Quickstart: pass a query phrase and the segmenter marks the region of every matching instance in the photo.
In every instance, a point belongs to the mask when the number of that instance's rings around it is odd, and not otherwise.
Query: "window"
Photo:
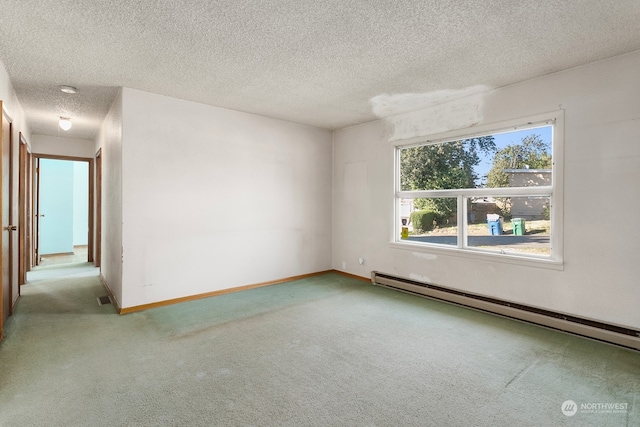
[[[557,264],[561,263],[561,242],[562,111],[556,113],[474,129],[474,133],[459,131],[423,138],[396,142],[396,177],[394,242],[411,248],[452,249],[468,254],[496,256],[516,261],[531,260]]]

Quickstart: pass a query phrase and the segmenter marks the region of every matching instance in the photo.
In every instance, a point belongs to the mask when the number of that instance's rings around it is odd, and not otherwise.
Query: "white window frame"
[[[484,260],[563,270],[563,194],[564,110],[558,111],[517,119],[483,125],[425,136],[390,141],[394,151],[394,190],[392,235],[390,245],[395,248],[421,252],[440,253]],[[400,150],[406,148],[441,143],[534,128],[553,124],[552,141],[552,182],[551,186],[486,188],[438,190],[402,191],[400,185]],[[549,256],[543,256],[514,252],[504,252],[490,251],[467,246],[467,207],[466,198],[481,196],[542,196],[549,197],[550,203],[551,233],[550,238],[551,252]],[[422,242],[419,243],[401,239],[400,199],[430,198],[434,197],[457,197],[458,201],[457,217],[458,225],[457,246]]]

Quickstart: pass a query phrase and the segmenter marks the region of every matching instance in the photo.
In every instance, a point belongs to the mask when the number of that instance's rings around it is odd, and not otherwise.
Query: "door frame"
[[[34,153],[32,154],[34,166],[32,173],[32,181],[33,201],[36,211],[32,217],[31,229],[34,240],[34,246],[36,259],[32,261],[32,266],[39,264],[39,231],[39,222],[37,217],[40,213],[40,204],[39,200],[40,196],[40,182],[39,159],[45,159],[84,162],[88,162],[88,193],[88,247],[87,262],[94,262],[94,206],[95,202],[94,179],[95,170],[93,158],[57,155]]]
[[[101,266],[101,247],[102,213],[102,151],[100,147],[97,152],[95,158],[95,188],[94,186],[95,194],[95,239],[94,244],[95,248],[94,255],[94,266],[100,268]]]
[[[23,133],[19,132],[19,139],[20,146],[19,151],[19,242],[19,285],[26,284],[26,274],[30,270],[32,265],[31,246],[31,227],[27,227],[32,214],[32,193],[31,178],[32,156],[30,147]]]
[[[31,267],[39,265],[39,235],[40,229],[39,225],[40,215],[39,200],[40,184],[39,163],[39,159],[38,159],[32,155],[31,166],[31,180],[32,186],[31,196],[32,214],[30,227],[31,231]]]

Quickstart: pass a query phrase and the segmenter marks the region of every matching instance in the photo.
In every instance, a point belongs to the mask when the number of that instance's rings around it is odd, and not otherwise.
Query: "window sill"
[[[436,245],[428,245],[405,242],[389,242],[391,248],[416,252],[431,253],[464,258],[488,262],[495,262],[530,267],[540,268],[560,271],[564,270],[564,265],[563,261],[549,259],[547,258],[536,258],[528,256],[494,253],[470,249],[463,249],[456,247],[451,247]]]

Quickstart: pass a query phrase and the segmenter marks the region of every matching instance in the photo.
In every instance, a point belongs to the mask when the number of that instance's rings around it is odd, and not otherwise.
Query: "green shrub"
[[[545,205],[543,209],[542,214],[544,220],[550,220],[550,207]]]
[[[411,213],[410,217],[410,221],[415,231],[419,231],[423,232],[430,231],[433,227],[433,222],[436,216],[436,213],[430,210],[419,210]]]

